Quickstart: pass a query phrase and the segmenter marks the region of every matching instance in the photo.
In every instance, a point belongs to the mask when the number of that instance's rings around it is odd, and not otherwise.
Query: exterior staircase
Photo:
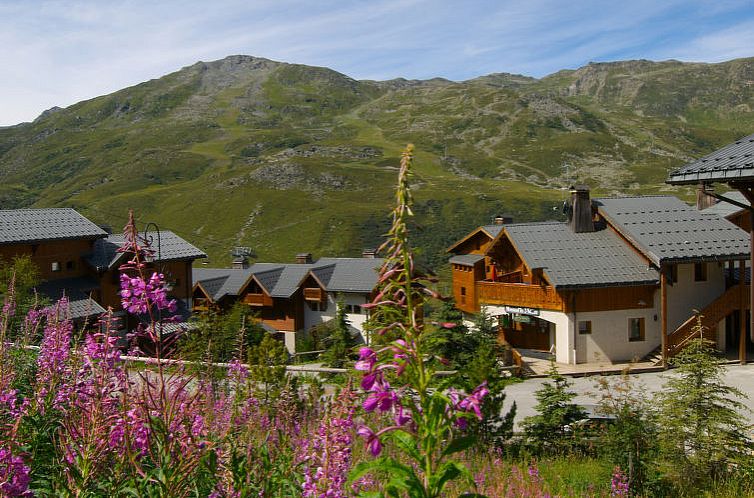
[[[741,309],[742,305],[744,309],[750,309],[749,289],[745,291],[743,299],[741,289],[738,284],[729,288],[715,300],[706,307],[688,319],[675,330],[668,335],[667,342],[667,354],[669,359],[677,354],[692,340],[697,337],[699,333],[698,324],[700,319],[704,337],[709,340],[715,340],[715,328],[719,322],[735,310]],[[660,362],[663,357],[660,353]]]

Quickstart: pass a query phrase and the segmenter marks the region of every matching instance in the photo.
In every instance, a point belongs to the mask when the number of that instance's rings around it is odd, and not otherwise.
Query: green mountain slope
[[[248,56],[232,56],[219,61],[195,64],[167,76],[62,109],[48,110],[33,122],[0,129],[0,207],[74,206],[95,221],[120,227],[130,206],[140,218],[174,230],[209,252],[213,264],[226,263],[233,245],[251,246],[262,260],[285,260],[302,251],[349,256],[377,243],[384,232],[400,150],[410,141],[417,147],[417,239],[430,263],[442,261],[442,249],[463,233],[503,211],[519,221],[557,217],[556,206],[566,197],[562,188],[576,181],[588,183],[601,194],[670,190],[662,184],[668,170],[754,130],[754,58],[717,64],[635,61],[594,64],[537,79],[507,74],[494,74],[463,82],[443,80],[357,81],[329,69],[280,63]]]

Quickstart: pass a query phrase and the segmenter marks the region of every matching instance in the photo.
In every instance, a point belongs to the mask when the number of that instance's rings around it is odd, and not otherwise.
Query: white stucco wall
[[[304,316],[305,330],[308,331],[311,327],[335,318],[337,311],[338,301],[342,300],[345,305],[361,305],[367,303],[369,296],[364,294],[354,293],[328,293],[328,306],[326,311],[322,312],[312,310],[307,303],[304,307]],[[364,323],[367,318],[366,309],[361,313],[346,313],[346,317],[353,332],[358,334],[363,337]]]
[[[586,362],[617,362],[639,360],[660,345],[661,337],[661,325],[658,310],[654,308],[645,309],[618,310],[595,312],[583,312],[575,313],[575,324],[577,328],[580,321],[591,321],[592,334],[579,334],[576,328],[576,356],[579,363]],[[644,318],[645,334],[643,341],[629,341],[629,323],[631,318]]]
[[[703,282],[694,282],[694,264],[678,264],[678,282],[667,287],[668,305],[668,317],[667,324],[669,334],[694,314],[693,309],[701,310],[725,292],[724,263],[707,262],[707,280]]]

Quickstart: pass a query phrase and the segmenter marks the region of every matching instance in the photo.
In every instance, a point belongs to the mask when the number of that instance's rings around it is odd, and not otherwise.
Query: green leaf
[[[463,437],[454,438],[450,443],[444,450],[442,454],[445,456],[451,455],[460,451],[462,451],[472,446],[476,441],[476,436],[461,436]]]
[[[473,479],[472,475],[464,465],[454,461],[450,461],[442,464],[435,474],[431,476],[431,480],[430,485],[433,492],[431,496],[444,496],[443,490],[447,483],[461,476],[465,477],[468,481],[472,481]]]
[[[418,449],[415,437],[411,434],[405,431],[398,429],[387,434],[388,438],[393,440],[400,449],[414,460],[420,463],[423,461],[419,452]]]

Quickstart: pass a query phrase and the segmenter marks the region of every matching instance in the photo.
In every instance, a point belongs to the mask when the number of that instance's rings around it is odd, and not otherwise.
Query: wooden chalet
[[[723,147],[670,173],[667,183],[674,185],[699,185],[699,190],[709,197],[713,197],[722,202],[717,210],[722,211],[727,218],[750,233],[750,260],[748,269],[740,265],[740,274],[746,275],[741,278],[742,294],[746,293],[748,310],[754,309],[754,293],[749,292],[751,267],[754,267],[754,207],[754,138],[752,134]],[[747,351],[754,352],[754,314],[748,312],[748,317],[742,305],[739,321],[740,329],[737,334],[739,342],[739,361],[744,364],[747,359]],[[739,195],[717,195],[712,188],[715,183],[724,183],[736,191]],[[725,205],[738,207],[740,209],[727,211]],[[711,211],[711,207],[704,211]]]
[[[0,210],[0,257],[7,262],[18,256],[29,256],[39,269],[42,282],[37,288],[38,292],[54,302],[64,296],[69,299],[70,317],[79,320],[98,316],[111,306],[120,316],[126,316],[121,310],[119,291],[119,268],[126,256],[117,250],[124,244],[122,235],[112,235],[74,210],[67,208]],[[171,284],[171,296],[181,302],[183,310],[190,310],[193,286],[192,264],[195,259],[206,257],[204,253],[172,232],[164,231],[152,243],[156,253],[150,264],[155,270],[164,273]]]
[[[367,316],[361,305],[370,302],[373,290],[377,282],[377,273],[382,263],[381,259],[370,256],[359,258],[322,258],[314,262],[309,253],[297,256],[297,263],[257,263],[250,265],[244,260],[237,262],[234,268],[215,269],[207,268],[194,268],[193,308],[195,312],[226,308],[237,302],[242,302],[256,311],[263,326],[273,332],[282,332],[287,347],[291,353],[295,352],[296,336],[335,317],[338,302],[342,301],[346,307],[346,315],[354,333],[363,333],[363,325]]]
[[[515,347],[555,351],[556,362],[585,363],[595,361],[631,361],[658,352],[664,361],[677,352],[693,335],[693,310],[701,310],[714,339],[723,350],[737,339],[725,333],[725,323],[737,321],[747,288],[739,284],[731,266],[749,256],[748,234],[717,214],[701,212],[674,197],[662,196],[590,199],[588,187],[572,188],[571,198],[567,204],[569,222],[506,223],[502,220],[475,230],[450,248],[454,297],[458,308],[470,314],[483,310],[498,319],[501,338]]]

